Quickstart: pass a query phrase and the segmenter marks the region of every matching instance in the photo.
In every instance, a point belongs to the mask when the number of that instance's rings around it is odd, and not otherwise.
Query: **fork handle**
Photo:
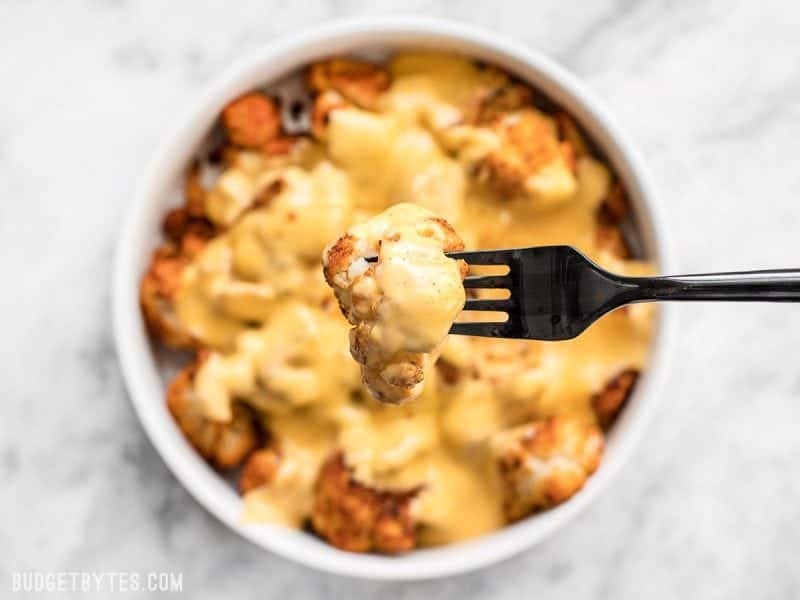
[[[620,299],[625,303],[655,301],[755,301],[778,302],[800,302],[800,269],[782,269],[780,270],[769,270],[657,277],[621,277],[621,281],[627,289]]]

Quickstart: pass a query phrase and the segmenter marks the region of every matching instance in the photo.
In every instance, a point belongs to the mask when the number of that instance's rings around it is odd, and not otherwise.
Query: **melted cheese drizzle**
[[[408,52],[392,59],[393,82],[377,112],[343,108],[331,114],[328,142],[275,163],[245,152],[217,183],[211,195],[215,213],[234,224],[187,267],[177,299],[178,316],[191,332],[215,352],[197,376],[196,391],[210,417],[226,420],[234,397],[255,406],[282,448],[282,461],[275,482],[246,494],[244,519],[300,526],[310,515],[313,483],[319,464],[331,451],[342,448],[358,479],[387,488],[425,487],[415,507],[422,545],[443,544],[480,535],[503,526],[501,498],[486,439],[501,429],[558,413],[594,420],[589,396],[623,368],[643,368],[650,343],[651,312],[646,306],[610,313],[574,341],[551,343],[449,337],[441,357],[467,374],[449,385],[433,372],[420,399],[399,407],[377,405],[361,386],[357,365],[348,355],[348,327],[322,277],[320,259],[325,244],[394,203],[411,202],[432,210],[452,223],[470,249],[557,244],[574,245],[599,263],[623,273],[642,274],[652,271],[647,263],[617,260],[595,247],[595,209],[609,191],[610,175],[605,165],[588,157],[578,160],[576,195],[557,207],[539,208],[529,201],[505,199],[470,177],[470,162],[479,149],[494,143],[479,131],[447,129],[460,119],[460,106],[492,75],[457,57]],[[269,203],[236,219],[236,213],[264,186],[281,179],[281,189]],[[391,272],[381,283],[399,295],[413,287],[403,273]]]

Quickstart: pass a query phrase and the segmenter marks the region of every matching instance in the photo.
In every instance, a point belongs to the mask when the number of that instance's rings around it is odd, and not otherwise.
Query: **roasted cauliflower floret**
[[[348,100],[362,107],[371,108],[376,105],[379,95],[387,89],[391,82],[389,73],[381,67],[367,62],[348,59],[330,59],[313,64],[307,71],[307,81],[309,86],[313,91],[321,93],[331,90],[335,91]]]
[[[140,284],[140,303],[148,331],[165,345],[175,348],[189,348],[194,346],[194,340],[180,321],[175,310],[175,296],[181,284],[184,267],[204,249],[208,241],[216,235],[216,227],[205,217],[204,204],[205,191],[200,180],[199,167],[195,164],[189,168],[185,181],[185,204],[168,211],[162,222],[162,230],[168,241],[159,246],[153,253],[149,267]]]
[[[496,458],[504,493],[503,510],[508,521],[516,521],[531,513],[549,508],[567,500],[583,487],[586,480],[598,468],[604,444],[603,435],[598,428],[567,417],[554,417],[544,421],[534,422],[496,434],[492,441],[492,448]]]
[[[315,531],[333,545],[344,550],[359,552],[399,553],[413,549],[417,543],[416,526],[411,507],[419,490],[415,489],[399,491],[379,490],[355,480],[341,453],[336,453],[323,464],[315,484],[312,523]]]
[[[222,111],[221,120],[224,129],[231,142],[240,146],[257,149],[263,148],[267,143],[278,137],[281,131],[281,121],[280,112],[275,102],[264,94],[257,92],[250,92],[239,97],[228,104]]]
[[[398,204],[363,224],[352,227],[347,233],[327,248],[323,256],[325,278],[334,291],[344,314],[353,327],[350,333],[351,354],[361,366],[363,380],[375,399],[390,403],[400,403],[415,398],[421,393],[426,369],[434,363],[438,349],[454,320],[463,308],[465,297],[462,281],[466,273],[466,264],[446,257],[444,253],[463,249],[463,243],[450,224],[423,208],[409,204]],[[376,255],[378,262],[368,263],[364,258]]]
[[[232,352],[211,352],[198,370],[194,393],[206,414],[222,421],[229,419],[237,398],[243,398],[258,411],[284,413],[292,409],[322,404],[347,395],[358,386],[358,371],[347,352],[347,326],[338,315],[311,307],[301,302],[294,301],[285,303],[273,312],[269,324],[259,329],[249,329],[238,333]]]
[[[600,390],[591,397],[591,404],[599,423],[604,429],[609,427],[615,420],[631,393],[638,379],[639,371],[635,369],[626,369],[614,377]]]
[[[166,243],[155,250],[149,267],[140,284],[140,303],[147,328],[150,334],[167,346],[174,348],[191,348],[194,344],[193,338],[180,321],[175,310],[174,299],[180,283],[183,270],[188,261],[174,243]]]
[[[247,459],[242,470],[239,481],[239,488],[242,496],[253,489],[269,484],[273,480],[277,473],[280,465],[280,455],[277,449],[271,446],[254,451]]]
[[[554,121],[537,110],[529,108],[518,111],[501,114],[489,127],[497,137],[496,147],[489,151],[478,166],[478,175],[497,190],[511,198],[530,198],[539,204],[547,206],[559,204],[574,195],[577,189],[574,154],[571,144],[559,140]]]
[[[259,430],[252,412],[244,406],[237,404],[232,411],[232,419],[228,422],[213,421],[205,416],[197,400],[194,390],[194,381],[199,365],[204,359],[200,358],[183,369],[171,382],[167,391],[167,406],[178,426],[191,444],[202,456],[214,465],[221,468],[230,468],[239,465],[256,446],[259,440]]]
[[[284,299],[300,298],[315,306],[332,296],[319,267],[320,256],[327,243],[351,222],[352,203],[347,176],[328,161],[321,161],[309,169],[286,165],[278,171],[267,171],[256,183],[261,192],[255,196],[241,195],[243,202],[220,203],[220,215],[227,215],[221,222],[232,222],[226,232],[211,242],[203,253],[186,268],[181,288],[176,297],[177,313],[196,338],[206,346],[218,349],[232,349],[237,334],[254,324],[263,323]],[[249,181],[255,179],[237,169],[238,173]]]

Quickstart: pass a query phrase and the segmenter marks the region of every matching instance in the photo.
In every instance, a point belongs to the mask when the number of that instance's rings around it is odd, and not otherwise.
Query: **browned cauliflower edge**
[[[146,326],[152,337],[169,347],[178,349],[195,347],[195,342],[178,319],[174,305],[175,295],[180,285],[183,270],[188,263],[201,252],[209,240],[217,234],[216,228],[205,216],[205,190],[200,180],[199,166],[194,162],[187,171],[184,184],[184,204],[167,212],[162,222],[162,231],[167,240],[154,251],[147,269],[140,283],[139,299]]]
[[[250,409],[238,403],[233,406],[233,419],[227,423],[213,421],[204,416],[198,407],[193,387],[195,376],[203,358],[202,354],[197,360],[191,363],[178,373],[169,385],[167,391],[167,406],[176,423],[192,446],[209,462],[218,468],[230,468],[238,466],[260,442],[261,436],[256,420]]]
[[[604,445],[603,433],[595,425],[585,424],[569,417],[553,417],[546,420],[527,424],[496,434],[492,444],[503,489],[503,508],[506,518],[513,522],[533,513],[550,508],[567,500],[580,490],[588,478],[599,466]]]
[[[639,370],[630,368],[624,370],[615,376],[600,390],[591,397],[591,404],[600,426],[606,429],[610,427],[616,419],[630,395],[639,377]]]
[[[628,198],[624,188],[618,180],[612,186],[608,195],[598,207],[595,217],[597,222],[596,237],[596,245],[601,249],[609,252],[616,258],[626,259],[631,257],[632,253],[621,228],[621,224],[627,216],[630,210]]]
[[[269,484],[274,479],[280,465],[280,454],[276,448],[272,446],[268,446],[254,451],[247,459],[240,475],[239,482],[239,488],[242,495],[253,489]]]
[[[320,140],[326,140],[331,113],[336,110],[351,107],[352,103],[347,100],[338,92],[334,90],[326,90],[321,92],[314,98],[311,111],[311,132],[314,137]]]
[[[395,554],[411,550],[417,545],[417,528],[412,513],[412,504],[419,491],[418,489],[400,491],[378,490],[356,480],[346,464],[343,453],[339,452],[331,456],[322,466],[314,486],[314,496],[312,523],[314,530],[327,541],[338,548],[354,552],[375,552]]]
[[[175,243],[169,242],[158,247],[152,255],[150,264],[140,284],[139,299],[146,326],[150,335],[170,348],[191,348],[194,344],[193,338],[181,323],[175,311],[174,298],[179,285],[183,270],[188,262]]]
[[[311,65],[306,72],[306,79],[309,87],[315,92],[321,93],[330,90],[336,91],[344,98],[364,108],[374,108],[380,95],[390,86],[391,78],[387,70],[372,63],[350,59],[335,58],[318,62]]]
[[[570,114],[563,111],[557,111],[554,116],[558,127],[559,137],[570,144],[574,153],[576,159],[590,154],[589,146],[579,127]]]
[[[509,198],[522,197],[531,197],[539,203],[548,204],[561,201],[571,196],[577,188],[575,152],[570,142],[559,140],[557,127],[550,117],[532,108],[524,108],[517,111],[501,113],[488,126],[498,136],[499,147],[489,152],[478,166],[478,177]]]
[[[534,106],[535,94],[533,89],[528,86],[510,79],[504,78],[502,84],[491,90],[487,96],[480,101],[474,123],[479,124],[491,123],[503,114]]]

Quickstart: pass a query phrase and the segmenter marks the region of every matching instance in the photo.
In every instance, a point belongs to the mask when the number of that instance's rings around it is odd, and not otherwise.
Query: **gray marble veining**
[[[315,598],[378,596],[405,598],[675,598],[788,598],[800,596],[800,434],[800,375],[795,354],[800,334],[800,313],[794,305],[682,306],[681,331],[661,409],[635,457],[612,487],[576,521],[543,545],[501,564],[463,577],[411,584],[363,582],[314,573],[244,542],[204,511],[171,476],[143,433],[126,398],[110,336],[108,287],[112,246],[133,186],[171,123],[200,88],[239,55],[283,33],[343,15],[398,12],[444,16],[480,24],[544,49],[583,79],[606,102],[641,147],[659,182],[665,213],[682,269],[692,271],[798,265],[800,170],[800,6],[789,2],[526,2],[316,0],[311,2],[174,2],[90,1],[82,2],[5,2],[0,4],[0,259],[4,274],[0,304],[0,393],[3,417],[0,438],[0,594],[4,597],[14,570],[182,570],[188,597]]]

